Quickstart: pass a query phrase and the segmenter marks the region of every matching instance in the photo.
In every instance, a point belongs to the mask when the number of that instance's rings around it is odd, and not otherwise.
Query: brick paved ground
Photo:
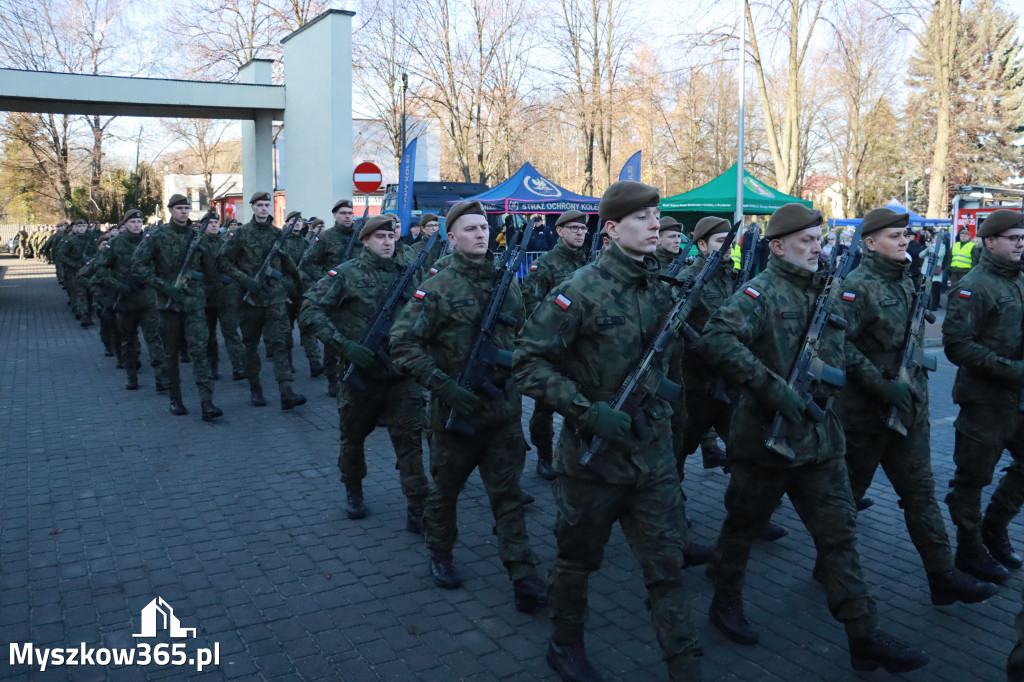
[[[368,441],[367,520],[348,521],[336,468],[336,413],[322,380],[311,380],[297,349],[298,389],[311,403],[290,413],[249,407],[245,382],[219,381],[215,400],[227,414],[213,426],[200,421],[195,388],[186,383],[187,417],[171,417],[165,396],[155,394],[148,365],[142,370],[142,391],[124,392],[123,376],[103,354],[95,328],[82,331],[72,317],[49,266],[6,258],[0,264],[10,266],[0,285],[0,462],[2,530],[0,537],[0,644],[32,642],[38,647],[134,647],[142,608],[157,595],[167,601],[185,626],[200,629],[187,651],[219,643],[221,662],[201,675],[207,679],[482,680],[555,679],[542,659],[550,627],[544,615],[519,615],[511,605],[511,588],[497,557],[487,501],[477,476],[471,479],[459,506],[461,536],[455,553],[466,587],[449,593],[431,586],[422,540],[404,531],[404,508],[388,439],[380,429]],[[762,631],[762,645],[747,648],[728,643],[706,620],[710,586],[701,569],[688,572],[694,617],[705,652],[707,680],[818,680],[891,679],[882,672],[862,676],[850,672],[843,630],[828,615],[823,592],[810,577],[814,551],[788,501],[774,518],[790,530],[790,537],[754,548],[748,580],[748,615]],[[924,643],[934,661],[911,680],[999,680],[1014,634],[1012,623],[1020,603],[1020,574],[986,605],[936,608],[929,603],[925,577],[905,531],[894,495],[881,475],[870,493],[878,503],[861,516],[860,548],[884,626],[896,635]],[[609,680],[662,680],[665,674],[643,604],[644,595],[635,560],[616,530],[601,571],[592,577],[588,646],[594,661]],[[725,475],[693,467],[686,482],[696,539],[711,543],[721,522]],[[30,675],[27,665],[11,666],[4,652],[0,677],[14,679],[182,679],[198,675],[181,668],[64,667]],[[953,370],[943,359],[933,387],[933,443],[937,481],[950,479],[954,411],[949,399]],[[528,511],[529,527],[545,571],[554,560],[552,499],[546,483],[533,474],[531,452],[523,486],[539,499]],[[1013,523],[1011,535],[1024,546],[1020,523]],[[273,383],[265,366],[265,387]]]

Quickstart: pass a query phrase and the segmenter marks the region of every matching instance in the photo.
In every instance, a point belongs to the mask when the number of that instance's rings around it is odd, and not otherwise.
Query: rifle
[[[845,370],[828,365],[818,356],[818,347],[822,333],[829,324],[840,329],[846,329],[847,321],[832,312],[840,300],[842,281],[852,269],[855,255],[859,250],[859,238],[860,228],[858,227],[850,247],[840,259],[835,273],[829,273],[823,288],[818,296],[814,313],[788,377],[787,384],[804,399],[805,410],[814,421],[819,422],[824,420],[828,408],[822,409],[813,400],[812,390],[817,384],[824,383],[838,388],[845,384]],[[790,461],[795,460],[796,454],[788,443],[786,436],[786,426],[784,418],[776,413],[765,446]]]
[[[191,276],[190,263],[196,251],[202,242],[202,238],[208,224],[212,218],[218,215],[211,207],[199,222],[191,239],[180,269],[172,284],[173,288],[180,289]],[[164,310],[177,312],[181,311],[180,305],[169,297],[164,307]]]
[[[487,376],[494,367],[512,367],[512,351],[497,348],[491,340],[491,334],[498,323],[515,326],[516,320],[501,310],[510,286],[515,279],[526,254],[523,244],[528,244],[532,231],[532,224],[527,224],[517,244],[507,250],[506,255],[497,271],[490,295],[482,317],[479,330],[476,335],[466,360],[457,380],[459,386],[474,393],[479,390],[492,400],[505,396],[505,387],[499,388]],[[464,435],[474,435],[476,431],[454,408],[450,411],[445,428]]]
[[[752,275],[753,266],[755,255],[756,239],[756,235],[755,231],[751,229],[745,234],[750,236],[750,241],[746,253],[741,255],[741,266],[734,291],[741,290]],[[741,237],[741,249],[743,239]]]
[[[603,242],[601,235],[601,221],[599,216],[597,227],[592,237],[591,249],[588,263],[594,262],[602,250]]]
[[[629,372],[619,390],[608,402],[613,408],[630,414],[632,421],[631,427],[634,437],[645,438],[649,430],[643,410],[654,396],[670,402],[678,400],[682,387],[669,379],[654,365],[672,341],[681,333],[688,338],[686,320],[700,299],[703,290],[725,258],[739,229],[740,223],[736,221],[721,247],[709,255],[700,272],[683,292],[675,297],[672,306],[664,316],[661,326],[637,363]],[[588,468],[600,477],[604,477],[593,458],[600,452],[604,440],[595,435],[591,438],[579,460],[580,465]]]
[[[928,371],[937,371],[937,362],[934,356],[925,354],[919,342],[919,335],[923,334],[925,324],[936,321],[935,315],[927,309],[928,301],[927,287],[930,281],[928,276],[915,291],[913,313],[908,320],[896,379],[909,385],[911,384],[915,370],[920,367]],[[902,422],[899,410],[896,406],[890,406],[885,426],[906,437],[908,431]],[[938,258],[938,250],[936,247],[925,259],[923,268],[928,272],[933,272]]]
[[[311,229],[306,241],[308,242],[296,266],[299,271],[302,278],[308,280],[312,279],[302,270],[310,254],[310,248],[316,238],[321,232],[323,228],[322,226],[314,230]],[[308,222],[311,224],[317,219],[311,217]]]
[[[359,343],[373,351],[379,364],[391,370],[393,366],[388,351],[389,336],[395,313],[399,306],[410,299],[405,290],[424,263],[433,244],[439,236],[439,231],[432,235],[417,256],[393,282],[380,306],[380,310],[370,326],[361,339]],[[368,386],[359,369],[350,363],[341,381],[360,391],[366,390]]]
[[[254,278],[261,286],[265,286],[268,281],[272,278],[279,279],[281,274],[274,270],[271,265],[273,260],[280,252],[285,241],[292,232],[297,221],[301,219],[301,215],[297,215],[287,222],[271,246],[268,252],[260,266],[255,273]],[[247,291],[241,300],[250,305],[256,305],[252,297],[252,292]]]
[[[347,262],[351,257],[352,252],[359,233],[353,225],[353,232],[349,239],[343,252],[340,261],[337,265]]]

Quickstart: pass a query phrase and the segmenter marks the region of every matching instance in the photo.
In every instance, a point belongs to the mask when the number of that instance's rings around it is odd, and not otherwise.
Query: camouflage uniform
[[[980,263],[962,278],[950,295],[949,307],[943,325],[943,340],[946,356],[959,367],[953,389],[953,401],[961,407],[955,424],[956,436],[954,459],[957,468],[950,491],[945,499],[957,531],[958,546],[976,548],[982,545],[981,492],[992,481],[994,470],[1005,448],[1013,457],[1008,471],[992,494],[983,522],[1003,531],[1018,513],[1024,500],[1024,415],[1020,410],[1024,372],[1022,366],[1022,316],[1024,312],[1024,280],[1019,263],[1000,260],[983,247]]]
[[[95,278],[105,288],[117,293],[115,310],[121,343],[120,356],[128,378],[137,376],[140,347],[137,333],[141,325],[154,375],[157,379],[161,379],[164,351],[159,326],[159,315],[155,307],[155,289],[142,287],[141,282],[131,275],[131,263],[134,252],[143,239],[143,233],[133,234],[126,230],[106,242],[97,257]]]
[[[54,257],[53,250],[55,246],[59,244],[64,233],[60,228],[48,236],[40,248],[40,255],[46,258],[46,261],[50,263],[54,262]],[[57,277],[59,281],[62,281],[61,269],[57,267]]]
[[[244,370],[251,385],[258,385],[262,365],[257,347],[262,336],[273,354],[275,379],[282,390],[290,388],[293,382],[293,374],[288,356],[287,337],[290,333],[286,308],[287,291],[281,278],[271,277],[259,293],[252,293],[247,301],[243,298],[240,309],[241,315],[240,323],[244,348]],[[273,225],[272,215],[261,223],[254,218],[228,235],[216,260],[220,270],[245,288],[259,288],[254,277],[281,231]],[[299,278],[294,262],[283,250],[275,259],[273,266],[279,272],[294,279]]]
[[[885,422],[891,406],[878,398],[886,382],[896,378],[909,317],[913,314],[914,286],[908,271],[910,263],[893,261],[877,253],[865,251],[859,267],[842,283],[843,295],[838,314],[847,321],[845,352],[848,380],[837,407],[846,435],[846,458],[854,500],[862,499],[880,463],[900,500],[899,505],[904,511],[908,531],[928,573],[946,572],[953,568],[953,559],[943,521],[936,501],[931,464],[927,374],[923,368],[916,369],[911,388],[914,399],[913,409],[902,417],[908,433],[905,437],[887,428]]]
[[[104,239],[100,243],[96,252],[79,271],[79,275],[86,284],[94,310],[99,321],[101,341],[104,345],[106,357],[117,356],[119,369],[121,367],[120,338],[116,322],[116,315],[112,308],[117,294],[116,290],[104,286],[96,276],[97,272],[97,262],[100,255],[107,250],[109,239]]]
[[[805,414],[798,425],[786,422],[788,442],[797,455],[791,462],[765,447],[765,435],[776,414],[766,403],[776,381],[784,383],[808,326],[819,288],[816,274],[773,256],[766,271],[755,277],[717,310],[705,327],[700,350],[728,381],[740,388],[730,424],[729,455],[731,478],[725,497],[727,515],[707,573],[714,587],[716,602],[727,604],[740,602],[751,545],[759,538],[782,495],[787,493],[816,544],[831,614],[845,625],[849,638],[867,637],[876,631],[876,607],[863,579],[856,545],[856,513],[843,453],[845,448],[843,432],[835,412],[829,408],[820,424]],[[818,352],[823,361],[840,369],[844,367],[844,332],[829,325],[822,333]],[[821,383],[815,390],[815,401],[826,407],[839,390]]]
[[[218,321],[232,370],[243,371],[244,350],[235,317],[225,313],[232,305],[231,301],[238,297],[238,288],[234,281],[219,271],[215,282],[203,282],[206,295],[206,304],[205,313],[208,332],[207,353],[213,374],[218,376],[219,352],[217,337]],[[219,233],[215,235],[204,235],[203,247],[215,261],[225,240],[224,236]]]
[[[289,322],[289,333],[287,339],[290,358],[293,342],[291,330],[295,325],[303,299],[303,288],[290,279],[285,281],[285,285],[288,292],[287,310]],[[321,363],[321,354],[319,344],[315,335],[308,327],[299,324],[300,338],[307,360],[311,365]],[[283,249],[292,259],[297,264],[301,258],[306,249],[311,247],[305,238],[294,231],[285,241]],[[300,273],[304,281],[310,276],[306,273]],[[309,280],[313,283],[317,280]]]
[[[422,448],[423,410],[422,391],[413,379],[378,365],[360,372],[367,381],[367,389],[361,390],[343,383],[338,398],[338,406],[341,447],[338,462],[342,482],[350,489],[361,489],[361,482],[366,476],[364,441],[377,425],[378,418],[383,416],[395,451],[402,489],[410,509],[423,510],[428,490],[428,482],[424,473]],[[331,272],[306,292],[299,325],[311,328],[325,345],[335,345],[339,335],[358,344],[374,320],[394,280],[401,275],[404,264],[395,257],[384,259],[365,247],[357,256]],[[411,281],[406,293],[411,296],[416,289]]]
[[[477,432],[470,437],[445,429],[450,408],[439,401],[436,391],[447,382],[457,379],[473,342],[495,277],[494,257],[489,252],[483,263],[474,263],[457,252],[452,255],[451,266],[423,282],[392,327],[391,354],[398,368],[414,377],[424,387],[432,391],[429,413],[431,432],[430,470],[433,481],[430,487],[424,521],[427,545],[434,556],[450,554],[457,538],[456,507],[459,494],[473,470],[479,468],[495,521],[499,555],[513,581],[533,575],[538,563],[530,547],[519,483],[526,450],[521,424],[521,397],[508,369],[498,368],[492,378],[496,386],[505,386],[506,397],[499,400],[484,400],[484,407],[475,415],[463,415]],[[512,351],[515,333],[523,326],[524,310],[519,286],[514,281],[504,301],[503,312],[516,320],[515,328],[499,323],[491,340],[500,348]]]
[[[216,265],[209,252],[201,248],[197,248],[185,270],[189,275],[185,283],[177,290],[181,294],[180,311],[167,310],[167,301],[192,240],[198,236],[190,226],[172,221],[146,235],[135,251],[132,260],[132,274],[156,292],[156,308],[159,312],[161,333],[165,350],[162,382],[172,400],[181,398],[179,363],[181,339],[185,339],[191,352],[193,373],[201,402],[212,401],[214,382],[206,350],[208,333],[205,317],[205,294],[203,282],[217,281]]]
[[[32,250],[29,241],[29,234],[24,228],[17,232],[17,253],[20,260],[24,260],[32,255]]]
[[[570,250],[560,238],[552,249],[533,262],[523,282],[523,295],[528,318],[532,314],[552,289],[570,276],[577,270],[587,264],[588,253],[583,249]],[[537,450],[539,460],[551,462],[553,456],[552,443],[554,438],[553,421],[553,409],[537,401],[529,423],[530,439]]]
[[[418,280],[421,281],[432,274],[437,274],[429,272],[431,268],[446,252],[448,243],[443,237],[443,235],[439,235],[432,246],[430,252],[424,261],[423,267]],[[410,247],[414,252],[412,257],[415,257],[425,248],[428,238],[424,237]]]
[[[661,317],[671,302],[669,287],[657,280],[658,264],[652,256],[640,262],[628,258],[613,243],[594,264],[586,266],[552,289],[531,317],[519,341],[515,357],[515,377],[525,393],[563,415],[566,421],[555,450],[555,468],[560,474],[552,488],[558,508],[555,530],[559,550],[550,584],[555,643],[570,644],[583,642],[589,574],[599,569],[612,526],[618,521],[642,567],[654,629],[673,678],[698,679],[700,652],[691,622],[683,575],[683,550],[686,540],[685,509],[671,443],[671,406],[656,396],[645,410],[650,428],[647,435],[625,444],[607,442],[593,459],[601,464],[602,478],[578,463],[584,448],[579,433],[582,418],[592,403],[610,400],[657,330]],[[672,348],[661,361],[664,372],[676,348]]]
[[[78,234],[69,232],[54,248],[54,259],[61,265],[62,282],[66,288],[71,302],[73,312],[77,318],[88,318],[90,314],[86,284],[77,274],[79,269],[84,265],[86,249],[90,243],[87,233]]]

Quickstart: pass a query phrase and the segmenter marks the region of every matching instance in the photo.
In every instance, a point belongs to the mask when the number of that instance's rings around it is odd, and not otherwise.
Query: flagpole
[[[734,222],[739,222],[743,220],[744,178],[744,125],[745,89],[744,85],[745,69],[746,22],[745,14],[747,0],[739,0],[739,65],[738,88],[739,110],[737,156],[737,177],[736,204],[734,214]]]

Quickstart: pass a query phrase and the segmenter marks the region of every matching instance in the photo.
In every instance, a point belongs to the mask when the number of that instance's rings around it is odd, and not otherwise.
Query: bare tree
[[[194,170],[203,176],[205,190],[208,200],[212,200],[230,186],[230,180],[215,186],[212,175],[217,172],[231,174],[240,172],[240,159],[229,156],[224,150],[225,134],[230,130],[231,122],[208,119],[168,119],[163,123],[170,134],[185,143],[195,164]]]

